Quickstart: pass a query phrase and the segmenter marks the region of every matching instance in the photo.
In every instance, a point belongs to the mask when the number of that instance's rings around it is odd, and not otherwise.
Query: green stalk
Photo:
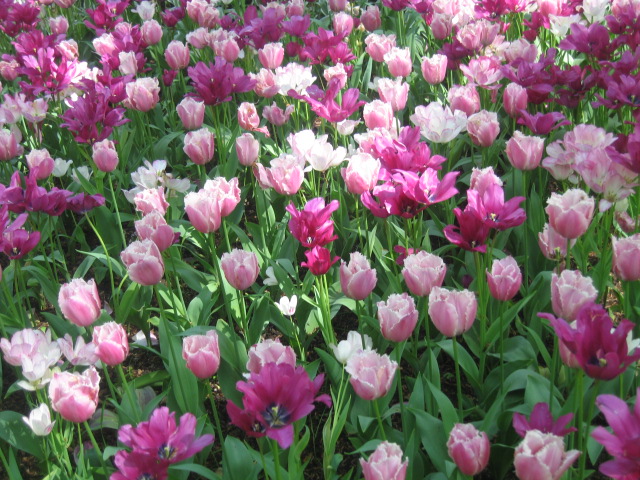
[[[276,480],[281,480],[280,463],[279,452],[279,448],[278,444],[276,440],[271,440],[271,445],[274,458],[275,467],[276,473]]]
[[[374,409],[376,416],[380,432],[381,435],[383,440],[386,441],[387,440],[383,425],[377,398],[373,400]]]
[[[464,417],[463,412],[462,389],[461,388],[461,379],[459,363],[458,350],[458,346],[457,337],[455,336],[452,338],[453,342],[453,348],[455,368],[456,380],[456,385],[457,399],[459,415],[459,421],[463,422]]]
[[[82,422],[88,434],[94,449],[98,456],[104,474],[106,475],[107,469],[103,456],[102,452],[95,438],[87,421]]]

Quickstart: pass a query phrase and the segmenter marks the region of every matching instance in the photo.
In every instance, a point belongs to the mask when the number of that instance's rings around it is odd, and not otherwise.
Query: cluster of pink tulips
[[[288,0],[249,2],[234,0],[0,0],[0,450],[1,469],[11,478],[88,478],[117,480],[256,479],[494,479],[546,480],[599,478],[640,479],[639,424],[640,282],[640,4],[639,0]]]

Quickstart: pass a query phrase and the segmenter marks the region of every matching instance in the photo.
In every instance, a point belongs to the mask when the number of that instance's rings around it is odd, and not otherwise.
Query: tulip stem
[[[457,399],[459,415],[459,421],[463,422],[464,417],[463,412],[463,406],[462,395],[461,382],[459,362],[458,351],[458,346],[457,337],[454,335],[452,339],[453,343],[453,348],[455,369],[456,379],[456,383]]]
[[[116,365],[116,369],[120,378],[122,383],[122,387],[125,391],[130,404],[132,409],[134,413],[134,419],[137,423],[141,420],[142,414],[140,408],[139,403],[134,400],[130,386],[127,380],[125,375],[121,364]]]
[[[219,443],[221,446],[222,451],[223,463],[224,468],[230,468],[230,466],[226,453],[223,433],[221,428],[221,424],[214,398],[214,392],[213,387],[209,381],[210,380],[205,380],[210,390],[210,394],[209,397],[212,410],[214,417],[216,429],[219,439]]]
[[[115,285],[112,266],[111,259],[109,252],[99,232],[91,220],[90,215],[87,213],[85,217],[91,228],[94,232],[104,252],[106,259],[107,265],[109,272],[111,290],[115,297]],[[119,305],[119,298],[118,303]]]
[[[278,444],[276,440],[271,440],[271,443],[274,460],[274,464],[276,475],[276,480],[281,480],[280,461],[279,453],[279,448]]]
[[[113,206],[115,210],[116,218],[122,242],[122,248],[124,249],[127,245],[125,235],[122,227],[122,223],[118,206],[116,198],[113,184],[112,175],[107,173],[110,188]]]
[[[587,418],[587,424],[586,431],[580,435],[580,448],[581,454],[579,464],[579,473],[578,478],[581,480],[584,478],[584,473],[586,465],[587,455],[587,440],[590,428],[597,396],[599,392],[600,380],[596,378],[593,387],[593,393],[588,407]]]
[[[103,456],[102,452],[89,425],[87,421],[83,421],[84,425],[88,435],[91,441],[91,443],[98,456],[104,474],[106,475],[107,469]],[[82,444],[81,447],[82,449]]]
[[[377,399],[373,399],[374,410],[376,415],[380,432],[381,435],[383,440],[386,441],[387,440],[383,424],[378,403],[378,399],[376,398]]]

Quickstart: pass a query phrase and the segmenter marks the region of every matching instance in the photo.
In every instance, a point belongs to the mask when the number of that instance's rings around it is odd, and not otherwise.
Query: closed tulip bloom
[[[140,220],[134,222],[136,232],[140,240],[144,240],[149,239],[153,241],[161,252],[165,250],[178,241],[179,237],[179,233],[175,232],[172,227],[168,225],[163,215],[157,211],[152,211],[146,215]]]
[[[431,57],[423,57],[421,65],[421,69],[423,77],[429,84],[434,85],[443,82],[447,72],[448,58],[444,55],[436,54]]]
[[[180,102],[176,108],[179,117],[185,129],[190,130],[199,129],[202,125],[204,120],[205,108],[204,102],[196,100],[191,97],[186,97]]]
[[[405,281],[410,292],[417,296],[421,297],[428,296],[434,287],[440,287],[444,280],[446,273],[446,266],[443,260],[439,256],[431,254],[425,251],[422,251],[409,255],[404,260],[402,274]]]
[[[278,42],[274,43],[269,43],[259,50],[258,51],[258,57],[260,62],[264,68],[274,70],[282,65],[284,57],[284,49],[282,43]]]
[[[164,273],[164,265],[160,251],[154,242],[150,240],[132,242],[121,254],[121,258],[126,267],[131,280],[142,285],[154,285],[160,282]]]
[[[357,300],[364,300],[372,291],[375,287],[377,280],[376,270],[371,267],[366,257],[359,252],[354,252],[350,254],[350,260],[348,264],[343,261],[340,267],[340,280],[342,292],[348,297]]]
[[[381,24],[381,18],[380,11],[378,7],[369,5],[365,11],[361,14],[360,20],[365,29],[369,32],[372,32],[380,28]]]
[[[540,232],[538,236],[538,244],[544,256],[551,260],[555,260],[557,255],[562,257],[566,256],[568,242],[570,242],[571,246],[575,245],[576,239],[569,240],[558,233],[548,223],[544,225],[543,232]]]
[[[49,18],[49,26],[51,30],[52,35],[59,35],[64,34],[68,31],[69,25],[68,20],[63,16],[58,16],[56,17]]]
[[[251,373],[258,374],[266,364],[270,363],[283,364],[287,364],[295,368],[296,366],[296,354],[292,347],[283,345],[279,339],[268,339],[252,346],[248,352],[248,360],[245,368]]]
[[[474,84],[468,84],[463,86],[455,85],[450,88],[448,94],[448,98],[452,111],[463,111],[468,117],[481,110],[480,96]]]
[[[559,276],[555,273],[552,274],[551,285],[551,296],[552,308],[555,314],[569,322],[571,322],[577,318],[577,314],[584,305],[595,301],[597,297],[597,292],[590,277],[584,277],[579,270],[564,270]]]
[[[503,95],[503,106],[508,115],[513,118],[520,116],[520,110],[526,110],[528,103],[528,95],[525,88],[515,83],[510,83],[505,88]]]
[[[389,131],[394,125],[394,121],[395,119],[391,103],[387,103],[380,100],[375,100],[366,104],[363,109],[363,118],[368,129],[372,130],[376,128],[382,128]]]
[[[187,215],[194,228],[203,233],[210,233],[217,230],[221,224],[222,218],[230,214],[235,208],[240,200],[240,193],[237,183],[237,177],[228,182],[222,176],[215,179],[207,180],[203,188],[196,192],[191,192],[185,196],[184,202]]]
[[[393,47],[389,52],[384,55],[383,59],[388,68],[391,75],[395,77],[406,77],[412,72],[412,62],[409,48],[403,48]]]
[[[221,264],[225,277],[231,286],[239,290],[244,290],[250,287],[257,279],[259,272],[258,260],[255,253],[246,251],[241,249],[235,249],[230,252],[223,254],[221,258]]]
[[[63,316],[76,325],[84,328],[97,320],[101,313],[101,304],[96,284],[93,279],[88,281],[78,278],[61,286],[58,298],[58,303]]]
[[[365,480],[404,480],[406,477],[406,473],[408,465],[408,459],[403,462],[403,452],[398,444],[382,441],[371,455],[367,461],[360,459],[360,464],[362,468]]]
[[[332,22],[334,30],[337,36],[342,36],[347,37],[352,31],[354,27],[354,18],[346,12],[341,12],[334,15]]]
[[[460,471],[465,475],[472,476],[476,475],[485,469],[488,463],[490,454],[490,445],[487,433],[478,431],[472,424],[463,424],[457,423],[451,431],[447,443],[448,454],[454,461]]]
[[[207,128],[205,127],[198,130],[189,132],[185,135],[183,151],[184,151],[192,162],[198,165],[203,165],[211,161],[214,157],[215,145],[215,135]]]
[[[204,335],[191,335],[183,338],[182,356],[186,363],[187,368],[197,377],[201,379],[212,377],[218,370],[220,363],[220,354],[218,342],[218,336],[216,330],[210,330]]]
[[[530,430],[515,451],[515,457],[514,464],[517,477],[521,480],[559,480],[566,471],[577,459],[581,455],[577,449],[566,452],[563,438],[549,433],[543,433],[538,430]]]
[[[60,372],[54,374],[49,386],[48,392],[52,407],[58,413],[67,420],[78,423],[86,421],[94,414],[98,404],[99,387],[100,377],[95,368],[91,366],[81,374],[80,373]]]
[[[225,217],[231,214],[240,202],[241,194],[238,184],[238,178],[235,177],[227,181],[225,177],[216,177],[206,181],[203,189],[214,194],[219,200],[220,210],[220,214]]]
[[[111,172],[116,168],[119,162],[119,158],[113,141],[106,139],[102,141],[94,143],[92,147],[92,158],[98,169],[104,172]]]
[[[418,318],[418,312],[413,299],[405,292],[401,294],[394,294],[390,295],[386,302],[378,302],[377,307],[378,311],[377,314],[381,329],[382,335],[388,340],[396,342],[400,342],[408,339],[414,331]]]
[[[469,117],[467,123],[467,130],[472,141],[475,144],[482,147],[488,147],[492,145],[500,132],[499,124],[496,112],[490,112],[482,109],[481,111]]]
[[[620,280],[627,281],[635,281],[640,279],[640,233],[630,237],[619,239],[612,237],[613,259],[613,272]]]
[[[165,58],[170,68],[174,70],[178,70],[186,68],[190,62],[190,52],[188,46],[179,41],[174,40],[170,42],[165,51]]]
[[[4,128],[0,128],[0,161],[7,161],[23,153],[23,147],[19,143],[21,140],[21,135],[17,131]]]
[[[152,19],[143,22],[140,30],[141,32],[143,41],[148,45],[154,45],[160,42],[163,35],[163,31],[161,26],[156,20]]]
[[[126,332],[122,326],[115,322],[109,322],[102,325],[96,326],[93,331],[93,342],[96,346],[96,354],[101,361],[108,365],[113,366],[123,363],[129,352],[129,344]]]
[[[451,291],[438,287],[434,287],[429,296],[429,306],[428,313],[437,329],[444,335],[448,337],[453,337],[461,334],[469,330],[474,323],[477,311],[477,301],[473,292],[467,290],[459,291]]]
[[[366,400],[373,400],[382,397],[387,394],[391,387],[396,370],[398,366],[397,362],[391,360],[388,355],[380,355],[374,351],[370,350],[365,350],[350,357],[348,361],[345,369],[350,376],[350,382],[357,395]]]
[[[159,83],[157,78],[139,78],[134,81],[126,84],[126,98],[124,102],[125,106],[139,111],[146,112],[154,108],[159,101],[159,91],[160,93]]]
[[[339,342],[338,345],[330,345],[333,353],[337,360],[342,364],[346,364],[351,356],[365,350],[372,350],[372,339],[367,335],[362,335],[356,331],[350,331],[347,335],[347,339]]]
[[[36,170],[36,179],[41,180],[50,176],[54,169],[55,163],[47,149],[42,149],[38,150],[32,150],[26,156],[26,160],[30,170]]]
[[[353,194],[360,195],[365,192],[372,190],[378,181],[379,172],[381,167],[381,162],[368,153],[357,153],[350,157],[347,167],[341,169],[341,173],[348,191]]]
[[[169,205],[165,198],[164,191],[164,187],[151,188],[147,188],[137,193],[134,197],[134,203],[137,211],[139,211],[144,215],[156,211],[164,215]]]
[[[305,251],[306,262],[301,262],[301,266],[308,268],[314,276],[318,276],[326,274],[333,265],[339,260],[338,256],[332,257],[330,252],[326,247],[316,246]]]
[[[588,196],[587,193],[580,189],[572,189],[567,191],[562,195],[553,192],[548,200],[545,211],[549,216],[549,224],[561,235],[567,238],[572,239],[578,238],[586,232],[593,217],[595,206],[595,202],[594,198]]]
[[[492,296],[496,299],[502,301],[506,301],[512,299],[518,292],[522,283],[522,273],[517,263],[513,257],[508,256],[500,260],[494,259],[491,271],[486,272],[489,289]]]
[[[46,436],[52,431],[55,421],[51,422],[51,415],[48,406],[43,402],[40,406],[32,410],[31,411],[28,418],[23,416],[22,419],[30,428],[35,435],[40,436]]]
[[[259,156],[260,144],[258,140],[250,133],[244,133],[236,139],[235,145],[239,163],[244,166],[253,166],[257,161]]]
[[[544,138],[524,135],[519,131],[515,131],[512,137],[506,142],[506,154],[512,166],[520,170],[534,170],[540,165],[544,148]]]
[[[379,96],[382,101],[391,105],[393,112],[397,112],[405,108],[407,102],[409,89],[409,83],[403,82],[401,78],[397,78],[395,81],[387,78],[382,78],[377,81],[377,88]]]

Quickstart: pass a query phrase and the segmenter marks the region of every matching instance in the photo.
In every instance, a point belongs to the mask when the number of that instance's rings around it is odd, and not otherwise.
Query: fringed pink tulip
[[[204,379],[212,377],[218,370],[220,363],[220,354],[218,342],[218,336],[216,330],[210,330],[204,335],[191,335],[183,338],[182,356],[186,363],[187,368],[198,378]]]
[[[401,294],[394,294],[390,295],[386,302],[377,302],[377,314],[381,330],[383,337],[390,341],[399,342],[406,340],[412,335],[418,320],[418,312],[413,299],[405,292]]]
[[[61,286],[58,297],[58,304],[64,317],[76,325],[82,327],[90,325],[98,319],[101,313],[101,303],[95,281],[92,279],[87,282],[83,279],[77,278]]]
[[[354,252],[350,254],[350,260],[348,264],[343,261],[340,267],[340,281],[342,292],[348,297],[357,300],[364,300],[373,290],[377,282],[377,277],[376,270],[371,267],[366,257],[359,252]]]
[[[239,249],[235,249],[230,252],[224,253],[221,258],[221,266],[225,276],[230,285],[239,290],[245,290],[255,283],[259,273],[258,259],[255,253]]]
[[[448,454],[454,461],[459,470],[465,475],[472,476],[476,475],[485,469],[488,463],[490,454],[490,445],[487,433],[478,431],[473,424],[463,424],[457,423],[451,431],[447,443]]]
[[[469,330],[475,321],[477,310],[477,301],[474,293],[467,290],[459,291],[451,291],[438,287],[434,287],[429,296],[429,305],[428,312],[431,319],[438,330],[444,335],[448,337],[453,337],[461,334]]]
[[[102,325],[96,326],[93,331],[93,342],[96,346],[96,354],[104,364],[112,366],[121,364],[125,359],[129,352],[129,344],[126,332],[122,326],[115,322],[109,322]]]

